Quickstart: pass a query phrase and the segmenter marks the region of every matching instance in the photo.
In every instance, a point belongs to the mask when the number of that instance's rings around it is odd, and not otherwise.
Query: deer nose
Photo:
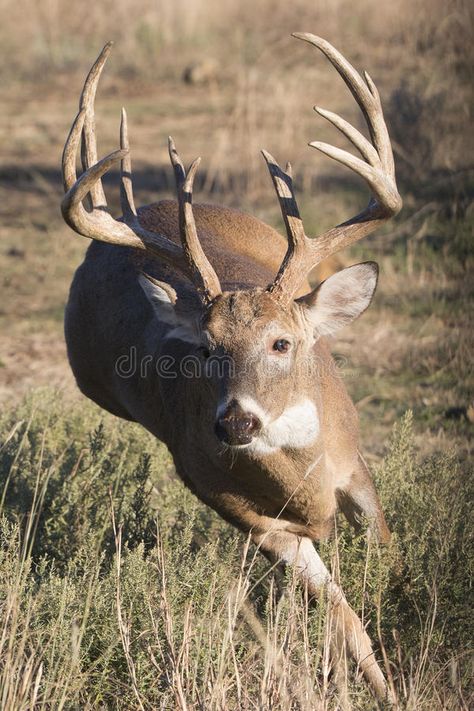
[[[250,412],[245,412],[236,400],[232,400],[223,413],[219,415],[215,427],[216,434],[219,440],[230,445],[240,445],[249,444],[252,440],[253,436],[261,429],[262,423],[256,415]]]

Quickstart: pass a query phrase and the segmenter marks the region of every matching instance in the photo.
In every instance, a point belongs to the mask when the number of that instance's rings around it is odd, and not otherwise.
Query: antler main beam
[[[331,254],[361,239],[400,211],[402,203],[396,184],[393,155],[378,92],[370,76],[364,71],[365,81],[345,58],[328,42],[314,35],[306,33],[294,33],[293,36],[317,47],[329,60],[337,70],[351,91],[366,119],[371,139],[371,143],[356,129],[337,114],[315,107],[316,112],[330,122],[344,134],[361,154],[362,160],[346,151],[326,143],[315,141],[309,145],[348,167],[363,178],[370,188],[372,196],[366,209],[346,222],[342,223],[313,239],[309,239],[305,234],[296,203],[290,170],[283,171],[273,157],[264,151],[265,157],[278,197],[288,236],[288,249],[275,279],[268,289],[279,301],[290,301],[310,270]]]
[[[179,211],[181,246],[161,234],[147,230],[140,224],[133,196],[132,176],[126,113],[122,108],[120,131],[120,149],[113,152],[101,160],[97,160],[94,101],[99,80],[112,46],[110,41],[105,46],[88,74],[82,91],[78,113],[73,123],[63,151],[62,168],[65,195],[61,204],[62,214],[68,225],[81,235],[104,242],[144,250],[179,268],[191,278],[203,302],[208,303],[221,292],[218,277],[206,257],[198,239],[192,208],[192,188],[194,178],[200,159],[195,160],[187,174],[172,142],[170,144],[170,154],[176,177]],[[108,211],[101,178],[119,162],[121,166],[121,194],[122,220],[115,220]],[[76,171],[76,158],[80,143],[83,172],[78,179]],[[91,210],[87,211],[81,203],[90,196]]]

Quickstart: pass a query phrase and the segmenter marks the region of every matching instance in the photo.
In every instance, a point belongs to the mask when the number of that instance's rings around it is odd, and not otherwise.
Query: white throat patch
[[[293,448],[298,449],[310,446],[318,437],[320,429],[319,417],[314,402],[308,398],[302,399],[298,404],[288,407],[276,420],[270,421],[269,417],[253,398],[239,398],[240,405],[248,412],[252,412],[261,419],[263,426],[261,432],[254,438],[250,444],[245,446],[247,450],[260,454],[268,454],[273,453],[283,448]]]

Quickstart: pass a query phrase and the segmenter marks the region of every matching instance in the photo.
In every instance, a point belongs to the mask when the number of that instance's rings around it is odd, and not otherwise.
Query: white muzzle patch
[[[293,448],[298,449],[310,446],[318,437],[320,429],[319,417],[314,402],[308,398],[304,398],[298,403],[289,407],[276,419],[272,421],[269,416],[256,401],[248,397],[238,398],[239,403],[243,409],[256,415],[262,421],[262,428],[249,444],[242,447],[258,454],[271,454],[283,448]]]

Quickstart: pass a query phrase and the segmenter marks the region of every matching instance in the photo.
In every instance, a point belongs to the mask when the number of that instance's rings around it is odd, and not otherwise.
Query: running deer
[[[70,363],[81,392],[116,416],[140,423],[169,447],[178,474],[195,495],[247,535],[271,561],[292,566],[312,597],[326,592],[332,608],[332,646],[335,665],[346,653],[355,661],[378,699],[387,698],[387,685],[367,633],[312,544],[330,532],[339,507],[353,524],[362,512],[382,542],[390,536],[371,477],[359,450],[357,413],[335,369],[326,338],[359,316],[370,304],[377,283],[378,267],[371,261],[345,268],[311,290],[307,274],[326,257],[364,237],[401,210],[391,146],[376,86],[366,72],[363,78],[329,42],[311,34],[297,33],[293,35],[319,49],[339,72],[365,116],[371,141],[338,115],[316,107],[316,111],[343,133],[361,154],[361,158],[325,143],[314,142],[309,145],[351,169],[365,180],[372,194],[367,207],[356,216],[314,238],[307,238],[297,206],[289,163],[284,171],[269,153],[263,152],[277,195],[286,229],[287,240],[266,224],[243,212],[214,205],[192,203],[193,183],[200,158],[186,171],[170,137],[169,152],[176,180],[177,202],[165,200],[136,209],[134,202],[126,114],[122,112],[119,149],[98,161],[95,136],[94,101],[98,82],[112,44],[105,46],[85,81],[78,112],[66,142],[62,162],[65,194],[61,214],[72,229],[93,240],[74,278],[66,311],[65,330]],[[114,219],[108,211],[101,177],[120,162],[122,219]],[[76,178],[76,157],[81,143],[83,174]],[[118,367],[133,352],[137,368]]]

